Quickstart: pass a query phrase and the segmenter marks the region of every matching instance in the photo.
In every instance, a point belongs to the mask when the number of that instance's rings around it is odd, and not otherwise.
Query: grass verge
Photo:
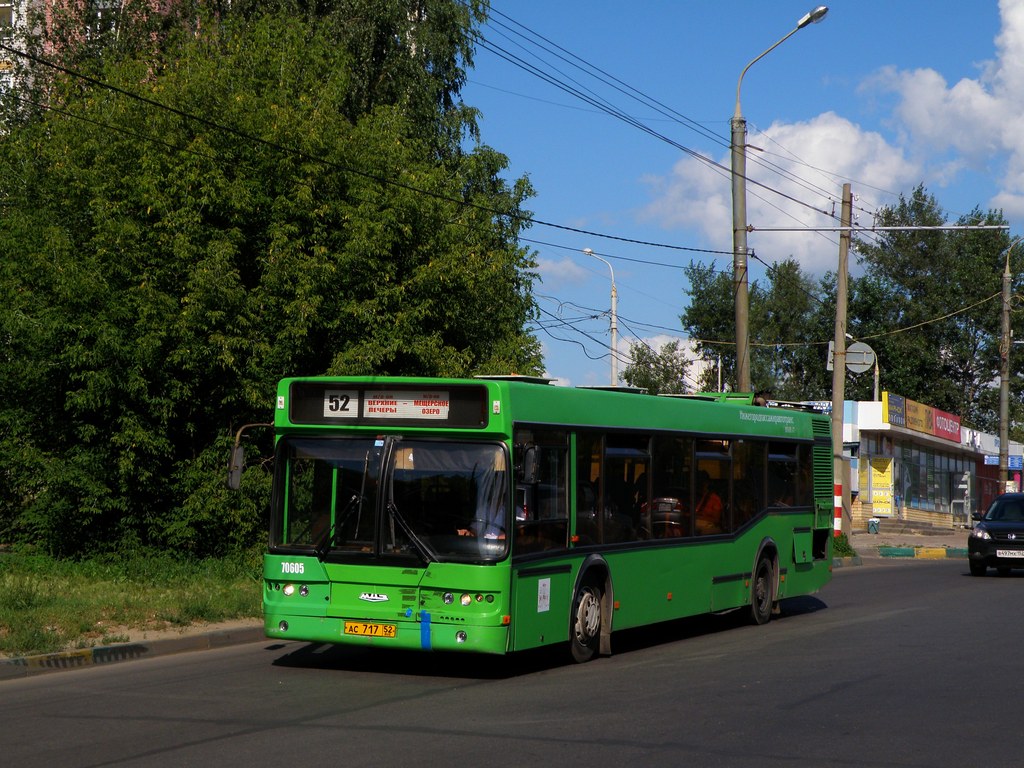
[[[833,555],[836,557],[847,557],[856,556],[856,552],[846,535],[841,533],[833,539]]]
[[[0,656],[21,656],[71,650],[128,641],[128,632],[135,630],[157,630],[261,616],[261,567],[258,555],[221,560],[184,561],[168,554],[72,561],[56,560],[45,556],[12,552],[0,553]]]

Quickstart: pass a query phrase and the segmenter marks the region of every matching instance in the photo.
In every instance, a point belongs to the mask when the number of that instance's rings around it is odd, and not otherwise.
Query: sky
[[[541,280],[534,288],[541,315],[534,331],[542,344],[547,375],[568,386],[607,386],[612,376],[610,322],[612,276],[617,294],[618,374],[628,365],[630,344],[646,343],[656,350],[672,339],[686,340],[678,317],[688,302],[685,268],[692,260],[732,274],[732,218],[729,135],[739,77],[746,65],[789,33],[817,3],[807,0],[587,0],[491,0],[491,19],[484,27],[462,97],[481,112],[481,141],[509,157],[508,180],[527,176],[537,193],[526,205],[537,222],[523,233],[521,243],[535,252]],[[799,30],[750,67],[742,80],[739,103],[747,124],[747,208],[750,281],[764,281],[767,265],[792,256],[814,278],[838,269],[838,234],[821,230],[838,225],[843,183],[851,183],[855,225],[870,227],[875,212],[923,185],[953,221],[977,208],[1003,210],[1014,236],[1024,232],[1024,0],[833,0],[824,19]],[[850,254],[850,271],[857,275],[856,255]]]

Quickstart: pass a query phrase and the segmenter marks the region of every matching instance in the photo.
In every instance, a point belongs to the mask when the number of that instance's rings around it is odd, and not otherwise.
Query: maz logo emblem
[[[376,593],[369,593],[365,592],[361,594],[358,599],[369,602],[387,602],[389,599],[386,594]]]
[[[1015,533],[1009,533],[1007,538],[1011,540],[1015,540],[1017,536]]]

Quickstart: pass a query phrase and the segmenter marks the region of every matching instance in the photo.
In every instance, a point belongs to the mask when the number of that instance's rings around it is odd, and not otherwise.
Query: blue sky
[[[544,327],[538,329],[548,375],[572,385],[607,385],[610,381],[610,269],[582,251],[588,247],[613,268],[618,299],[620,373],[628,361],[628,344],[641,341],[657,348],[682,334],[678,317],[687,299],[683,267],[693,259],[732,273],[730,174],[693,157],[694,152],[729,169],[729,122],[735,103],[737,79],[746,64],[790,31],[816,3],[803,0],[639,0],[629,3],[618,0],[492,0],[492,21],[485,26],[463,98],[482,112],[482,141],[510,157],[509,178],[528,175],[537,193],[528,206],[537,220],[565,227],[533,226],[524,235],[539,260],[542,282],[535,287]],[[1024,0],[834,0],[825,19],[796,33],[749,69],[742,83],[741,107],[748,124],[748,177],[794,199],[748,187],[748,222],[755,227],[835,227],[843,182],[852,184],[857,225],[870,226],[873,212],[923,183],[953,219],[975,208],[1002,208],[1017,236],[1024,216]],[[834,233],[753,231],[748,238],[751,280],[764,280],[766,264],[792,256],[813,276],[837,268],[838,238]],[[558,81],[586,89],[659,136],[617,119],[511,62],[488,46],[521,59]],[[613,80],[665,106],[663,111],[635,100],[608,85]],[[573,64],[603,70],[604,84]]]

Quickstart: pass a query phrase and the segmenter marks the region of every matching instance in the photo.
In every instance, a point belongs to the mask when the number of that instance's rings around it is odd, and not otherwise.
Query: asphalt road
[[[862,567],[841,569],[820,595],[786,601],[783,614],[764,627],[738,626],[732,617],[712,617],[614,636],[615,655],[582,666],[566,663],[567,649],[509,659],[365,652],[296,643],[258,642],[0,682],[0,738],[5,766],[345,765],[352,766],[705,766],[1020,766],[1018,686],[1024,667],[1018,648],[1024,625],[1024,576],[970,578],[965,560],[875,560]]]

